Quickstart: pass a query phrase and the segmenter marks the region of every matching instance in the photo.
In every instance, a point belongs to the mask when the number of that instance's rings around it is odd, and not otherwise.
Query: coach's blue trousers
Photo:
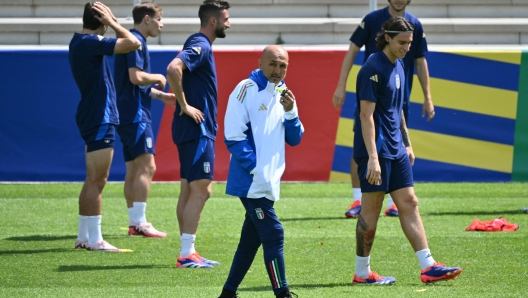
[[[244,223],[242,229],[239,244],[233,260],[229,275],[224,288],[236,292],[245,275],[249,269],[261,244],[263,248],[265,266],[269,276],[273,290],[276,295],[286,290],[288,286],[286,280],[284,258],[284,231],[282,225],[276,215],[273,207],[274,202],[265,198],[256,199],[244,198],[240,199],[246,210]]]

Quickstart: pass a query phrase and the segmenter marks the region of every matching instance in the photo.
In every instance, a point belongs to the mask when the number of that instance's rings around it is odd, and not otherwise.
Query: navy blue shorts
[[[118,132],[120,137],[123,144],[123,153],[125,161],[126,162],[132,161],[136,158],[142,154],[146,153],[155,154],[153,133],[151,123],[140,122],[138,123],[134,123],[122,125],[118,126]]]
[[[214,180],[213,179],[215,152],[215,141],[206,137],[201,137],[181,144],[177,144],[179,154],[180,168],[180,177],[187,180],[189,183],[195,180],[204,179]]]
[[[361,190],[363,193],[368,192],[377,192],[384,191],[385,193],[389,193],[399,189],[413,186],[413,177],[412,168],[407,154],[405,154],[393,160],[383,158],[379,158],[379,162],[381,169],[381,185],[371,185],[366,178],[368,161],[368,157],[357,158],[355,160],[358,165],[358,174],[360,181]]]
[[[110,148],[114,148],[115,134],[116,128],[114,124],[104,124],[85,131],[80,131],[82,137],[87,147],[87,152],[90,152],[103,149]]]

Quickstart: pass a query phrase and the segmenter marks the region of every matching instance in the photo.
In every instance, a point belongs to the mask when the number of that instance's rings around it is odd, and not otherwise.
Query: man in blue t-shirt
[[[167,81],[162,74],[152,74],[150,68],[150,58],[146,38],[158,36],[163,26],[162,21],[162,10],[157,4],[149,2],[142,2],[134,7],[132,13],[134,21],[134,28],[129,31],[141,42],[141,48],[126,54],[115,55],[114,72],[117,96],[117,105],[119,113],[119,121],[118,132],[123,145],[123,150],[126,166],[126,173],[124,187],[124,192],[127,203],[129,218],[129,228],[128,232],[129,236],[136,235],[158,238],[165,238],[167,234],[156,229],[146,219],[146,204],[152,180],[156,167],[154,156],[154,136],[151,124],[151,98],[155,98],[170,106],[175,106],[176,99],[174,95],[163,92]]]
[[[196,251],[194,247],[199,220],[205,204],[211,194],[214,168],[215,143],[217,128],[217,94],[218,90],[214,57],[211,46],[216,39],[226,37],[225,30],[230,27],[228,10],[230,6],[227,1],[207,0],[200,6],[199,13],[201,27],[199,33],[192,34],[186,41],[182,50],[167,68],[167,79],[171,88],[177,99],[177,103],[172,126],[172,138],[178,149],[180,165],[181,188],[177,208],[177,215],[180,232],[181,250],[175,266],[181,268],[212,268],[217,262],[203,258]]]
[[[414,157],[403,111],[405,95],[405,73],[402,61],[409,49],[413,40],[413,25],[402,17],[395,17],[386,21],[376,39],[379,51],[369,56],[358,74],[356,84],[357,103],[354,142],[354,158],[358,166],[358,174],[363,195],[362,200],[362,209],[359,215],[356,230],[356,270],[352,284],[393,284],[396,278],[381,276],[370,270],[370,254],[374,240],[377,225],[385,194],[390,193],[399,209],[401,226],[417,257],[421,268],[421,281],[425,283],[453,279],[463,271],[457,267],[449,268],[442,264],[435,262],[428,247],[427,239],[418,208],[418,200],[414,192],[412,166]]]
[[[405,11],[406,6],[410,3],[410,0],[388,0],[389,6],[385,8],[371,12],[364,17],[361,23],[350,38],[351,43],[343,61],[339,81],[333,97],[333,103],[336,108],[340,108],[345,99],[346,91],[346,82],[356,56],[361,47],[365,46],[364,61],[372,54],[378,51],[375,40],[376,34],[380,32],[381,26],[384,22],[395,16],[400,16],[404,18],[414,26],[413,43],[408,54],[403,59],[406,78],[406,87],[404,94],[404,104],[403,109],[406,121],[408,121],[408,112],[410,96],[412,87],[414,70],[416,64],[416,72],[421,85],[424,96],[424,102],[422,112],[422,118],[427,112],[429,122],[434,116],[434,108],[430,93],[428,68],[425,56],[428,52],[426,39],[421,23],[415,16]],[[345,214],[346,217],[357,217],[361,209],[361,192],[359,186],[359,181],[357,175],[357,167],[352,156],[351,160],[350,171],[352,182],[354,202],[350,205],[349,209]],[[385,216],[398,216],[398,210],[389,194]]]
[[[76,116],[76,122],[81,135],[85,142],[86,178],[79,199],[79,222],[78,237],[75,245],[77,249],[118,252],[123,251],[103,240],[101,230],[102,192],[107,180],[113,155],[115,135],[115,126],[119,123],[114,84],[106,56],[132,51],[140,47],[141,43],[136,37],[121,26],[109,8],[100,2],[91,3],[87,2],[84,8],[82,33],[75,33],[69,45],[69,60],[72,73],[81,94],[81,100],[78,106]],[[116,33],[117,38],[107,38],[103,37],[109,25]]]

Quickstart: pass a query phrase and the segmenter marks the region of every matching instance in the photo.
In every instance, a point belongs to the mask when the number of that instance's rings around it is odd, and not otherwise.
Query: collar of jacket
[[[253,70],[249,76],[249,79],[253,80],[257,85],[258,86],[258,90],[259,92],[265,89],[269,90],[272,94],[276,89],[278,87],[280,87],[285,84],[283,79],[278,85],[276,85],[268,81],[268,80],[260,69],[255,69],[257,70]]]

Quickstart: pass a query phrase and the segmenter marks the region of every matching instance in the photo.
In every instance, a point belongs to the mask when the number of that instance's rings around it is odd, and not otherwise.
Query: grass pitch
[[[355,266],[355,219],[344,219],[346,208],[351,202],[350,184],[316,183],[312,184],[282,184],[282,199],[274,205],[285,229],[285,251],[287,279],[292,291],[304,297],[525,297],[528,287],[528,215],[520,212],[521,208],[528,207],[528,183],[465,184],[418,183],[415,190],[420,200],[420,210],[434,258],[450,266],[461,266],[464,272],[454,281],[425,285],[419,281],[420,269],[415,256],[401,229],[397,218],[380,218],[371,258],[371,268],[381,274],[396,277],[397,283],[391,286],[352,286],[351,281]],[[224,195],[225,183],[213,184],[213,196],[206,205],[199,228],[196,247],[202,255],[223,263],[214,269],[177,269],[174,265],[180,247],[175,213],[179,184],[153,184],[146,216],[158,229],[170,233],[166,239],[151,239],[127,236],[128,217],[120,183],[106,185],[103,197],[103,233],[105,240],[118,247],[133,249],[133,253],[104,253],[73,249],[77,233],[78,195],[83,184],[0,184],[0,218],[2,222],[0,241],[0,297],[56,297],[89,296],[116,297],[217,297],[227,277],[242,225],[244,210],[238,199]],[[273,297],[260,252],[238,291],[241,297]],[[464,232],[465,228],[475,219],[490,220],[501,216],[521,226],[517,232]]]

